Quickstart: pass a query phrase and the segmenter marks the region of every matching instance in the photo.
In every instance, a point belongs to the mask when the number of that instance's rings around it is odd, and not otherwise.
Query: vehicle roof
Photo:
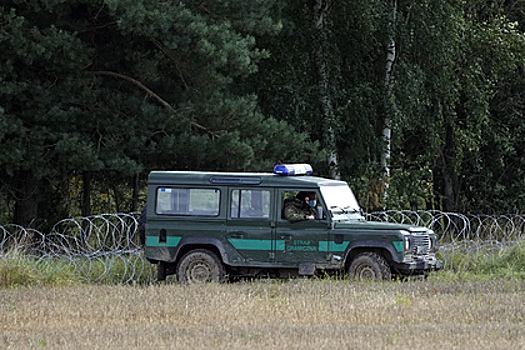
[[[226,172],[211,172],[189,171],[152,171],[149,175],[148,183],[158,185],[221,185],[242,186],[244,185],[269,187],[282,186],[312,187],[336,185],[346,185],[347,182],[319,177],[303,175],[285,176],[268,173]]]

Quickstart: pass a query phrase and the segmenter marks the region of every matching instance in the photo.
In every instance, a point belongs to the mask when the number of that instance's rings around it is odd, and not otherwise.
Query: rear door
[[[267,266],[274,259],[273,250],[272,234],[273,226],[271,218],[271,205],[273,198],[273,194],[271,189],[259,188],[237,187],[230,187],[229,192],[230,204],[226,232],[226,238],[228,242],[242,257],[243,261],[231,261],[234,265],[257,266]]]
[[[221,197],[225,191],[217,187],[183,186],[156,186],[149,195],[154,196],[155,200],[149,208],[146,235],[146,255],[148,259],[164,261],[174,261],[179,243],[186,239],[212,239],[221,240],[224,235],[225,225],[225,215],[221,215],[220,208]]]

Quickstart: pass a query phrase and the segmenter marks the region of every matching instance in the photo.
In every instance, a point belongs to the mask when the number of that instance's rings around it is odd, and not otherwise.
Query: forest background
[[[145,200],[145,184],[150,170],[270,171],[277,162],[309,162],[317,174],[349,181],[364,209],[435,209],[468,213],[522,213],[525,205],[525,0],[246,0],[3,0],[0,6],[0,221],[44,230],[62,218],[100,213],[139,211]]]

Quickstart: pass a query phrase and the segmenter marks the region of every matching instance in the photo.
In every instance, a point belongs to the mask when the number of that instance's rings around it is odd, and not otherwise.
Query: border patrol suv
[[[145,230],[145,257],[158,267],[158,280],[164,280],[167,275],[175,274],[181,283],[221,282],[228,276],[267,276],[284,277],[321,274],[347,274],[352,279],[382,280],[391,278],[392,274],[403,275],[425,274],[429,271],[439,269],[441,263],[435,256],[437,249],[437,238],[434,232],[424,227],[366,221],[353,193],[346,182],[310,176],[312,169],[308,164],[277,165],[272,173],[229,173],[207,172],[154,171],[149,174],[148,185],[147,222]],[[285,201],[303,191],[316,194],[317,202],[315,219],[290,222],[284,216]]]

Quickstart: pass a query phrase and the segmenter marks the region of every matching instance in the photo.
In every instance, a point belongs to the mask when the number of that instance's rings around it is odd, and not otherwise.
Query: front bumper
[[[411,260],[406,260],[401,263],[395,263],[394,268],[400,272],[407,274],[422,273],[430,271],[435,271],[439,270],[443,268],[443,262],[439,259],[434,256],[413,256]]]

